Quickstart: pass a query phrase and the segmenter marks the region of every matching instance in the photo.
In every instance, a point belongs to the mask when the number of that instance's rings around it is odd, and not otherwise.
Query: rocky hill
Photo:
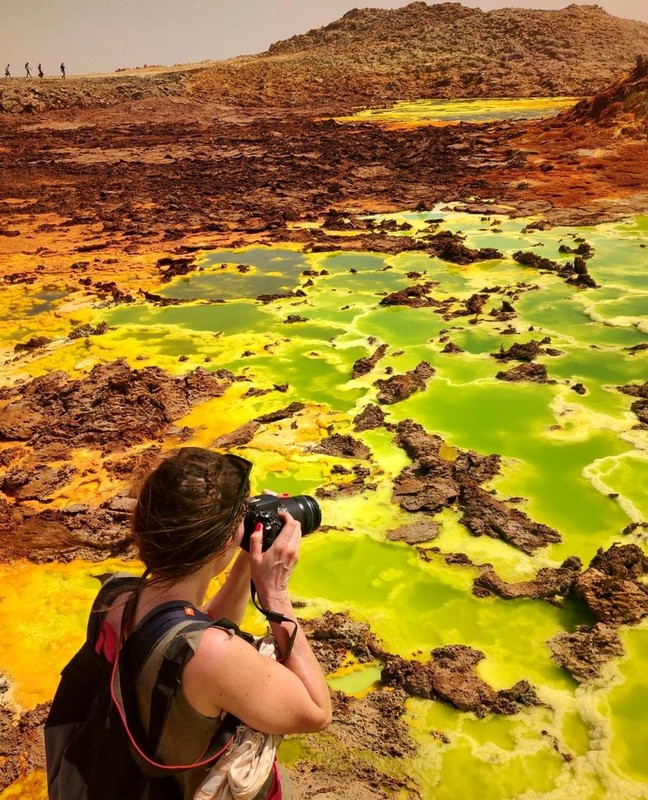
[[[558,11],[503,9],[487,12],[452,3],[415,2],[394,10],[354,9],[332,24],[275,44],[262,54],[139,75],[122,75],[59,80],[0,79],[0,111],[15,113],[40,111],[55,108],[117,105],[146,97],[195,96],[233,105],[316,108],[330,113],[360,106],[379,106],[398,100],[430,98],[591,95],[614,82],[632,67],[636,53],[648,52],[648,24],[614,17],[595,5],[567,7]]]
[[[395,10],[371,9],[352,10],[335,23],[275,44],[259,56],[228,61],[196,75],[192,83],[195,91],[206,91],[243,102],[281,105],[329,104],[332,98],[355,105],[379,105],[390,101],[434,97],[493,97],[550,95],[588,96],[600,90],[632,67],[636,53],[648,51],[648,24],[613,17],[598,6],[571,6],[557,11],[504,9],[487,12],[453,3],[431,4],[416,2]]]
[[[608,128],[613,128],[623,135],[648,137],[648,56],[637,56],[635,68],[621,80],[590,98],[581,101],[573,108],[561,115],[560,120],[567,127],[591,123]]]

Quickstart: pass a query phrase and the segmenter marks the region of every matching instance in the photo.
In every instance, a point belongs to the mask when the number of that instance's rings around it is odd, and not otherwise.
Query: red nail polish
[[[254,530],[255,533],[263,530],[263,526],[260,522],[256,524]]]

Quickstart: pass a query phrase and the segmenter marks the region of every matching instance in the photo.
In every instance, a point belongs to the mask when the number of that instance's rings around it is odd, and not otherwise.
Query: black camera
[[[257,524],[261,523],[263,527],[262,550],[266,551],[272,544],[281,530],[284,523],[278,515],[279,511],[288,511],[295,519],[301,523],[302,535],[306,535],[316,530],[321,525],[321,511],[317,502],[313,497],[305,495],[299,495],[291,497],[280,497],[264,494],[251,497],[248,503],[248,509],[244,521],[244,532],[240,545],[244,550],[249,551],[250,545],[250,537]]]

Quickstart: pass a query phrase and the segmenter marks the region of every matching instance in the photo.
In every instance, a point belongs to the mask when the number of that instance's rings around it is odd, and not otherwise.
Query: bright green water
[[[256,463],[252,487],[311,493],[330,480],[330,467],[344,460],[310,452],[331,425],[339,433],[353,433],[353,417],[377,395],[372,382],[428,361],[437,371],[425,390],[384,410],[391,422],[412,417],[451,445],[504,456],[503,472],[492,484],[500,495],[526,498],[519,506],[535,519],[558,528],[564,541],[529,557],[502,542],[471,537],[451,508],[437,515],[440,554],[427,563],[410,546],[386,541],[385,531],[409,520],[390,500],[392,480],[409,461],[384,429],[357,434],[373,451],[368,465],[376,491],[322,502],[324,522],[333,529],[306,537],[292,588],[307,604],[301,612],[306,618],[333,608],[367,622],[389,650],[406,656],[450,643],[468,644],[486,653],[478,672],[498,689],[525,678],[535,685],[546,706],[508,718],[479,719],[440,703],[410,701],[407,712],[421,751],[410,767],[422,784],[424,798],[616,798],[648,798],[646,699],[643,671],[648,652],[646,628],[624,632],[627,656],[612,663],[600,686],[580,687],[552,661],[546,641],[558,632],[592,622],[578,606],[475,598],[470,591],[477,569],[446,565],[443,554],[465,551],[476,563],[490,562],[508,580],[524,579],[574,553],[587,562],[601,545],[642,539],[620,534],[631,521],[644,521],[648,513],[648,441],[629,410],[633,399],[615,391],[616,385],[646,380],[647,351],[632,353],[625,349],[648,340],[646,257],[648,222],[644,217],[624,224],[523,233],[528,221],[478,217],[437,210],[386,216],[413,224],[416,236],[430,217],[442,217],[444,228],[463,231],[469,247],[497,246],[504,258],[460,268],[423,254],[303,253],[293,249],[260,247],[203,254],[200,270],[159,288],[166,296],[186,299],[186,304],[162,308],[144,304],[101,310],[99,318],[118,328],[86,342],[64,343],[55,352],[57,363],[91,365],[125,353],[134,367],[155,364],[177,374],[197,366],[227,368],[249,378],[191,424],[202,444],[258,415],[299,400],[307,405],[303,415],[262,428],[243,451]],[[465,299],[485,286],[524,284],[538,286],[514,301],[516,335],[502,334],[507,323],[486,320],[472,326],[467,316],[445,321],[433,309],[381,308],[383,294],[413,284],[409,270],[440,283],[432,295]],[[560,243],[575,245],[574,236],[583,236],[597,251],[588,268],[604,289],[580,290],[514,263],[511,254],[525,248],[557,260]],[[548,336],[562,355],[541,357],[554,384],[505,383],[494,378],[503,365],[488,355],[512,344]],[[332,685],[350,692],[366,692],[377,678],[374,666],[332,677]],[[385,342],[390,349],[370,374],[351,380],[352,364]],[[285,298],[265,305],[254,300],[259,294],[292,292],[304,286],[308,269],[330,273],[312,277],[304,298]],[[250,399],[241,397],[247,388],[287,383],[288,391]],[[443,354],[443,329],[466,353]],[[35,373],[53,368],[51,353],[31,361]],[[582,382],[588,392],[581,396],[569,389],[574,382]],[[503,295],[493,295],[486,308],[499,307]],[[284,749],[297,757],[298,745],[291,739]],[[286,324],[289,314],[307,321]],[[450,743],[429,734],[441,730]]]
[[[646,353],[626,349],[647,340],[648,280],[645,275],[647,219],[586,229],[521,232],[528,221],[494,217],[485,223],[473,216],[437,211],[386,215],[422,231],[429,216],[444,217],[443,227],[464,231],[467,246],[500,248],[505,258],[461,268],[415,252],[391,256],[354,253],[306,254],[259,247],[206,255],[201,273],[185,276],[164,288],[165,295],[199,300],[225,298],[227,305],[116,309],[106,319],[121,326],[119,336],[159,336],[158,352],[214,353],[214,364],[248,373],[259,386],[288,381],[290,388],[280,401],[302,400],[338,417],[338,430],[352,432],[350,418],[375,397],[374,380],[428,361],[437,371],[425,390],[385,410],[392,421],[413,418],[455,446],[504,456],[504,470],[493,484],[501,496],[524,496],[522,507],[531,517],[557,528],[564,540],[531,558],[500,542],[471,538],[452,509],[438,515],[440,553],[464,551],[478,563],[488,561],[508,580],[522,579],[575,553],[587,563],[598,547],[629,540],[620,534],[629,521],[645,521],[648,510],[648,443],[629,410],[632,399],[615,391],[615,386],[646,379]],[[408,518],[389,503],[390,481],[408,461],[385,431],[359,435],[372,448],[371,479],[379,484],[376,492],[322,503],[324,520],[338,530],[306,538],[292,588],[308,602],[303,616],[316,615],[326,609],[343,610],[369,623],[388,649],[406,656],[449,643],[466,643],[486,653],[478,672],[498,689],[525,678],[535,685],[547,706],[508,718],[479,719],[438,703],[410,701],[411,723],[421,751],[412,766],[428,798],[597,798],[648,797],[646,698],[643,665],[648,657],[646,629],[630,630],[625,636],[627,655],[617,667],[613,661],[601,686],[580,687],[552,661],[546,641],[558,632],[591,621],[578,606],[559,608],[526,600],[475,599],[470,590],[477,570],[447,565],[440,554],[427,564],[407,545],[385,542],[383,532]],[[502,335],[505,323],[470,325],[467,317],[445,321],[431,309],[380,308],[381,295],[414,284],[407,271],[426,273],[420,280],[440,281],[433,296],[466,298],[485,286],[523,284],[539,287],[514,299],[516,335]],[[596,249],[587,266],[603,288],[580,290],[516,264],[510,255],[525,248],[564,262],[572,257],[557,252],[561,242],[575,247],[581,235]],[[494,378],[504,366],[488,355],[512,344],[548,336],[560,355],[541,357],[554,384],[505,383]],[[325,479],[328,466],[341,460],[304,456],[297,476],[282,471],[289,491],[313,492]],[[332,685],[349,692],[366,692],[377,678],[375,666],[332,677]],[[263,291],[286,292],[303,287],[307,268],[330,273],[314,277],[305,299],[288,298],[263,306],[251,299]],[[370,374],[351,381],[352,363],[388,342],[389,352]],[[272,459],[252,441],[248,452],[260,461],[259,487],[273,484]],[[467,352],[442,354],[441,330]],[[292,446],[308,451],[298,427]],[[306,317],[309,321],[285,325],[289,313]],[[239,262],[253,267],[246,275],[231,270]],[[588,393],[579,396],[568,387],[583,382]],[[445,732],[449,745],[430,735],[431,729]],[[493,295],[486,308],[499,307],[503,295]]]

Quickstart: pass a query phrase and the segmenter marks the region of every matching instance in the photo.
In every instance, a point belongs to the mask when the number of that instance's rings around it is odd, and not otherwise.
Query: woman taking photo
[[[241,548],[219,592],[205,603],[206,592],[212,579],[224,571],[240,547],[249,492],[250,462],[237,456],[187,446],[164,460],[144,481],[133,516],[132,536],[146,570],[141,579],[104,602],[104,615],[95,650],[112,663],[121,646],[162,605],[178,600],[190,617],[200,608],[215,620],[227,618],[238,625],[242,621],[253,582],[261,607],[271,611],[269,619],[276,646],[276,659],[261,654],[255,646],[226,627],[203,625],[185,635],[191,654],[182,669],[178,688],[171,701],[153,757],[164,765],[187,765],[200,761],[227,714],[237,718],[248,735],[248,741],[276,743],[280,734],[320,732],[331,722],[330,698],[324,675],[295,617],[288,591],[288,582],[297,561],[301,537],[301,524],[285,511],[279,514],[284,526],[265,553],[262,548],[262,527],[259,523],[249,538],[249,553]],[[170,798],[239,797],[212,777],[229,758],[227,750],[215,763],[172,774]],[[255,769],[263,771],[240,797],[257,800],[291,797],[285,774],[281,774],[272,756],[269,762],[255,752]],[[138,674],[134,692],[144,735],[151,719],[151,693],[167,643],[163,640],[153,651]]]

